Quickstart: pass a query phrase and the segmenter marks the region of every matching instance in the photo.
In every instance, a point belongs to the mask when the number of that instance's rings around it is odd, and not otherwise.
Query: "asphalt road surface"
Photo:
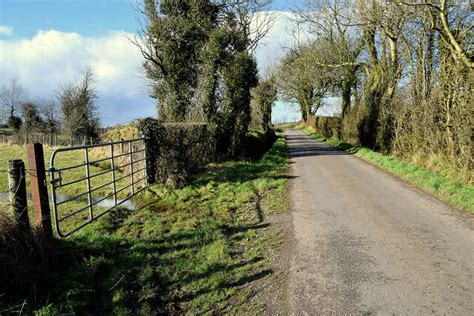
[[[311,139],[298,130],[288,130],[286,134],[291,159],[290,206],[292,221],[286,303],[289,314],[317,315],[324,314],[410,314],[474,315],[474,217],[451,208],[445,204],[357,158],[335,149],[326,144]]]

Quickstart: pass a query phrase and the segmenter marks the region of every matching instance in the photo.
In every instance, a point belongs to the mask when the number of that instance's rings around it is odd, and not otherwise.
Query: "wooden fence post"
[[[30,228],[28,216],[27,199],[25,174],[25,166],[23,160],[10,160],[9,163],[8,173],[9,177],[9,197],[13,211],[14,216],[17,226],[23,231],[30,231]]]
[[[45,169],[43,148],[42,144],[36,143],[32,144],[27,144],[27,151],[30,179],[33,207],[34,209],[36,230],[46,237],[52,237],[52,228],[49,203],[46,180],[46,174]]]

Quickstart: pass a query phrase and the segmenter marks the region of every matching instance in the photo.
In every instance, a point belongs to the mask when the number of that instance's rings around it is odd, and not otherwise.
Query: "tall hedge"
[[[155,181],[169,184],[175,186],[182,184],[190,174],[213,160],[215,149],[213,138],[206,124],[198,124],[180,123],[164,124],[153,118],[146,118],[138,123],[139,130],[146,139],[147,147],[147,157],[149,158],[148,173],[154,177]]]

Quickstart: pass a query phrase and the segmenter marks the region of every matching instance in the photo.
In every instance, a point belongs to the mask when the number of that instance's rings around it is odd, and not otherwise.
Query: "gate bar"
[[[86,151],[84,151],[86,166],[86,177],[87,189],[88,197],[89,215],[89,219],[92,220],[93,218],[93,213],[92,206],[91,202],[92,202],[91,188],[90,179],[90,170],[89,161],[88,148],[86,147],[83,149]]]
[[[130,160],[130,170],[132,191],[132,195],[134,195],[135,194],[134,181],[133,162],[133,155],[132,148],[133,150],[132,142],[129,142],[129,146]]]
[[[113,189],[114,203],[115,207],[117,205],[116,186],[115,171],[114,152],[114,146],[111,142],[110,147],[111,164],[112,174],[112,181]]]

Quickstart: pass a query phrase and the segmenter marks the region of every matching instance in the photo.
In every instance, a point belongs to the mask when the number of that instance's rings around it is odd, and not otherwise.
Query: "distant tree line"
[[[299,104],[303,121],[313,117],[325,98],[336,95],[341,101],[339,136],[345,140],[384,152],[389,152],[434,168],[441,164],[469,181],[473,181],[473,133],[474,123],[473,106],[474,58],[472,28],[473,22],[472,5],[469,1],[357,0],[308,0],[300,12],[299,21],[309,30],[310,40],[302,42],[282,59],[279,76],[279,87],[284,97]]]
[[[42,133],[50,135],[61,133],[68,135],[71,139],[80,137],[95,138],[99,137],[100,122],[96,107],[93,101],[97,98],[93,80],[93,75],[91,70],[87,69],[84,73],[83,77],[76,83],[70,83],[59,88],[56,99],[44,100],[37,100],[28,98],[26,92],[16,80],[11,80],[11,82],[2,86],[0,92],[3,115],[3,126],[11,129],[16,133],[28,134],[37,133]]]

